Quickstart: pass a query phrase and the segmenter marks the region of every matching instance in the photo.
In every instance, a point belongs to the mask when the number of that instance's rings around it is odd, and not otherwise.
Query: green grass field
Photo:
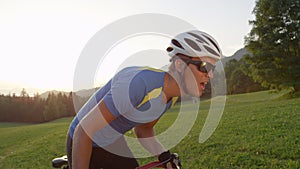
[[[300,169],[300,98],[282,99],[282,93],[270,93],[265,91],[254,93],[228,96],[224,113],[218,127],[211,137],[205,142],[201,144],[198,141],[200,132],[209,109],[210,100],[202,101],[198,117],[190,133],[175,147],[171,151],[176,152],[180,155],[184,169],[219,168],[294,168]],[[41,169],[51,168],[51,158],[65,154],[65,137],[71,118],[66,118],[43,124],[28,124],[0,123],[0,169],[42,168]],[[165,114],[159,122],[156,127],[158,133],[169,127],[177,116],[179,108],[177,105],[173,110]],[[139,159],[142,164],[153,160],[153,158]]]

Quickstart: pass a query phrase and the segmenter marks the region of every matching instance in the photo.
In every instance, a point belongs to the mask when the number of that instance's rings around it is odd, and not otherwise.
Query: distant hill
[[[56,95],[59,93],[66,94],[64,95],[69,95],[70,92],[60,91],[54,90],[50,90],[52,91],[47,91],[41,94],[40,93],[40,98],[47,99],[48,95],[51,93],[55,94]]]
[[[83,89],[75,92],[77,96],[79,96],[85,98],[89,98],[95,91],[99,89],[99,87],[95,88],[89,89]]]
[[[99,89],[99,87],[91,89],[83,89],[75,92],[77,96],[79,96],[83,98],[89,98],[95,91]],[[50,90],[52,91],[43,92],[45,93],[40,94],[40,97],[44,99],[48,99],[47,98],[50,93],[54,93],[56,96],[59,92],[60,93],[64,94],[68,96],[70,92],[60,91],[54,90]]]
[[[224,57],[222,60],[222,64],[225,66],[228,61],[233,59],[240,60],[244,55],[249,54],[251,54],[245,49],[247,48],[242,48],[240,49],[233,54],[233,55],[228,57]]]

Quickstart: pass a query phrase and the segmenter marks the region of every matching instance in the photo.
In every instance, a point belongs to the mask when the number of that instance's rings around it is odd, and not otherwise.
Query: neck
[[[165,77],[164,78],[164,91],[163,91],[165,96],[164,99],[165,103],[166,102],[172,98],[172,97],[176,97],[181,95],[180,90],[180,86],[179,88],[178,84],[174,78],[175,78],[177,77],[172,78],[174,77],[168,73],[170,72],[166,73]]]

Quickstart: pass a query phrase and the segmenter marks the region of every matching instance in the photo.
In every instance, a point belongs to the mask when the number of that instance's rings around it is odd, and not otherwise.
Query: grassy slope
[[[64,141],[68,126],[71,119],[61,119],[56,121],[48,123],[31,125],[10,124],[4,123],[0,123],[0,132],[1,136],[0,145],[0,168],[10,169],[15,168],[15,169],[28,168],[51,168],[51,163],[50,162],[52,158],[63,153],[64,147]]]
[[[283,94],[279,93],[258,92],[256,93],[237,95],[227,97],[227,101],[224,113],[220,123],[217,129],[214,133],[205,143],[201,144],[198,141],[200,132],[206,117],[209,107],[209,101],[205,101],[201,102],[201,108],[196,123],[187,137],[182,140],[179,145],[172,149],[173,152],[178,152],[181,157],[184,168],[291,168],[300,168],[300,120],[299,116],[300,112],[300,98],[286,99],[278,99]],[[64,141],[68,126],[71,119],[67,118],[48,123],[35,125],[23,124],[0,123],[0,168],[51,168],[51,159],[59,155],[64,155]],[[169,127],[177,116],[175,112],[179,109],[177,105],[174,110],[164,115],[157,125],[156,129],[158,133]],[[139,163],[144,163],[153,159],[149,158],[147,159],[139,159]]]

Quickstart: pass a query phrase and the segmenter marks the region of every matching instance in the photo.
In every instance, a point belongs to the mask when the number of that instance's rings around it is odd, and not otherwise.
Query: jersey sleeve
[[[103,98],[106,105],[112,114],[116,117],[120,116],[121,115],[135,111],[137,106],[141,101],[143,99],[146,88],[145,84],[142,78],[140,78],[138,74],[122,73],[121,73],[117,75],[112,79],[111,88],[111,89]]]

